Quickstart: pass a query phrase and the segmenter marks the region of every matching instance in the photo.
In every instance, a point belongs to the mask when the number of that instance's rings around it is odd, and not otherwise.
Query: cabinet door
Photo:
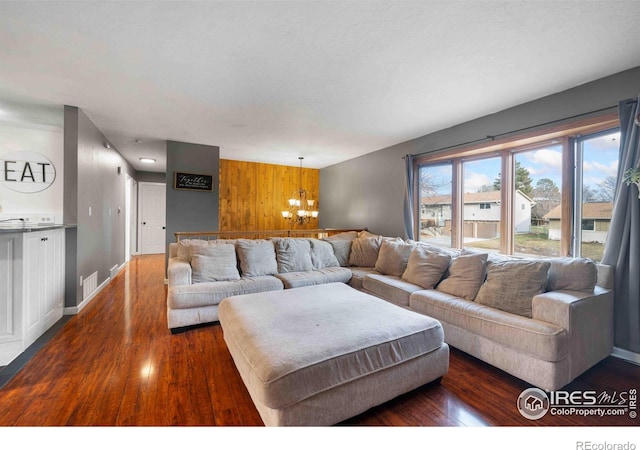
[[[16,304],[17,302],[14,281],[15,277],[14,262],[16,243],[16,237],[0,237],[0,343],[20,339],[18,333],[21,328],[21,324],[16,325],[15,321],[17,312]]]
[[[55,230],[45,233],[42,248],[42,253],[41,260],[43,265],[41,281],[43,285],[42,312],[43,332],[51,326],[62,317],[63,304],[64,300],[64,232],[61,230]]]
[[[42,248],[44,244],[44,236],[42,232],[24,233],[24,252],[23,259],[24,265],[23,294],[23,316],[25,335],[25,345],[30,345],[37,338],[43,314],[43,305],[42,303],[44,283],[42,281],[43,275],[42,252]]]

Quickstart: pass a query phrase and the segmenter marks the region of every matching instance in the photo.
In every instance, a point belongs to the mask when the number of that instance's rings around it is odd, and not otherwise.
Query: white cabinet
[[[64,302],[64,229],[50,229],[48,230],[0,235],[0,366],[7,364],[36,340],[62,317]]]

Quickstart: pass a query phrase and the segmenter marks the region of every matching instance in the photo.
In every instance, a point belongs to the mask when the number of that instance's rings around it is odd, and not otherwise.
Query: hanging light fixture
[[[319,213],[317,209],[315,209],[315,200],[309,198],[309,193],[302,188],[302,165],[303,157],[299,157],[300,163],[300,180],[299,189],[293,192],[292,196],[288,201],[288,209],[282,211],[283,218],[297,224],[301,225],[310,222],[311,219],[317,218]]]

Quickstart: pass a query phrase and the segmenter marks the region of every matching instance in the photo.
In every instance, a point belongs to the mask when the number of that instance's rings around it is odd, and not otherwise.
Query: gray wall
[[[98,271],[98,286],[110,277],[110,270],[114,265],[121,266],[125,261],[125,172],[135,178],[135,171],[123,157],[114,149],[106,149],[103,144],[107,141],[102,133],[80,109],[70,106],[65,106],[65,166],[64,219],[66,224],[74,224],[77,228],[68,230],[66,246],[66,283],[65,306],[69,307],[78,306],[82,300],[82,289],[79,285],[79,276],[85,278]],[[122,174],[118,174],[117,167],[122,167]],[[118,208],[123,209],[120,215]]]
[[[403,219],[404,163],[402,157],[406,154],[419,154],[478,140],[490,135],[494,136],[583,114],[617,105],[618,101],[628,98],[636,98],[640,93],[640,66],[633,69],[531,102],[430,134],[341,163],[320,170],[320,227],[350,228],[355,227],[367,227],[372,231],[383,235],[405,237]]]
[[[167,141],[166,198],[166,229],[167,251],[169,242],[175,242],[175,231],[218,231],[219,215],[219,147],[215,146],[204,145],[171,141]],[[188,173],[213,175],[213,191],[177,190],[173,188],[175,171]]]
[[[156,172],[140,171],[136,171],[136,178],[137,182],[163,183],[167,182],[166,181],[166,174],[163,172]]]

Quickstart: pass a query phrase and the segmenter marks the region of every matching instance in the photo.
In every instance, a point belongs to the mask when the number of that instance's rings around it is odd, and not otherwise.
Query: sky
[[[589,138],[584,138],[583,183],[597,190],[599,184],[608,176],[617,177],[619,142],[619,131]],[[537,181],[543,178],[550,178],[560,189],[562,162],[561,146],[557,144],[516,154],[516,161],[528,170],[533,181],[532,185],[535,187]],[[482,187],[487,185],[492,186],[501,171],[500,158],[495,157],[486,159],[469,161],[464,163],[464,186],[465,192],[478,192]],[[436,170],[440,177],[450,180],[451,172],[450,166],[439,166]],[[449,194],[451,191],[449,183],[440,189],[439,194]]]

